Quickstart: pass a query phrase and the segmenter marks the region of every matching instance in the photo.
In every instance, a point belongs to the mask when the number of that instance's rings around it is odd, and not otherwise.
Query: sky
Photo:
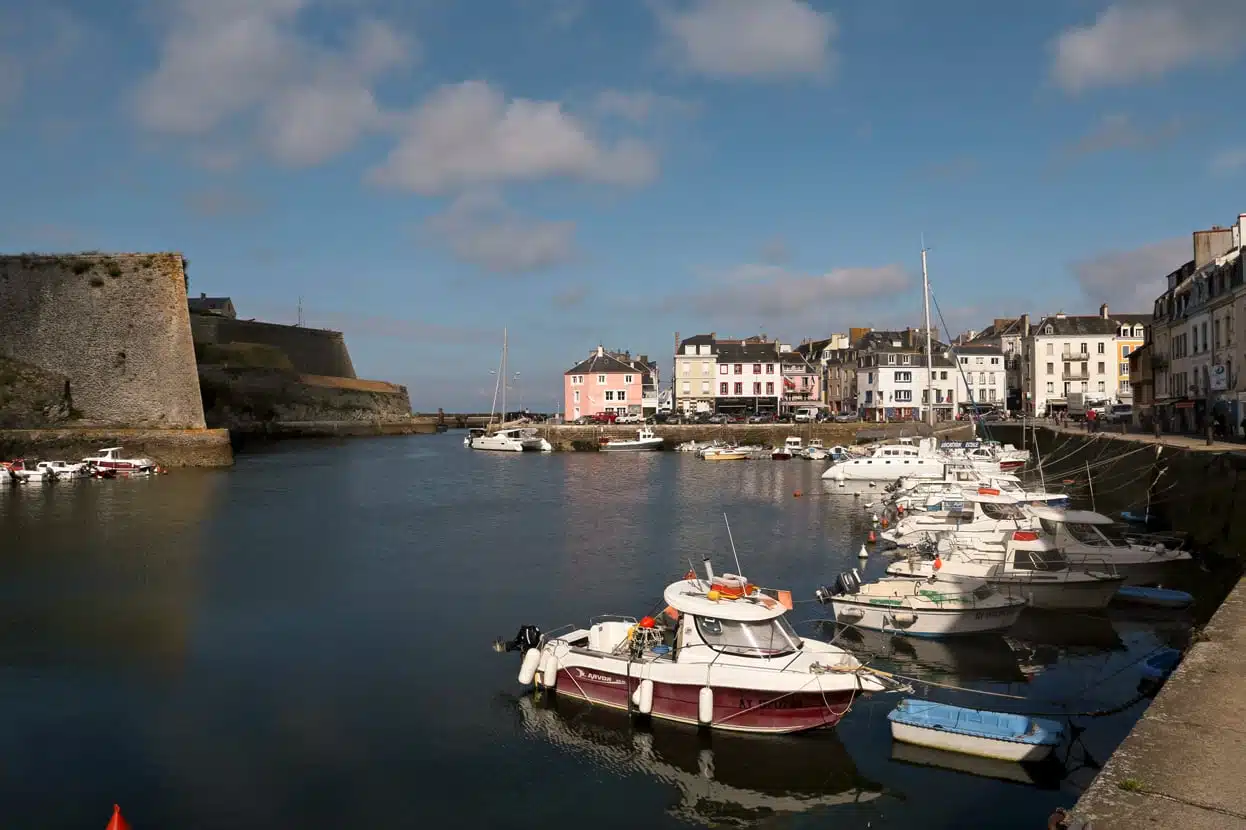
[[[0,0],[0,140],[7,197],[0,200],[0,250],[19,251],[181,251],[188,258],[191,292],[232,297],[242,317],[295,323],[301,302],[305,323],[344,331],[360,376],[407,384],[416,410],[487,410],[506,328],[513,401],[548,411],[561,399],[562,373],[598,345],[658,357],[668,377],[675,334],[768,335],[793,343],[858,326],[921,325],[920,247],[927,246],[936,326],[956,333],[1007,315],[1149,310],[1167,272],[1190,257],[1190,231],[1233,222],[1246,208],[1246,128],[1236,98],[1246,67],[1246,4],[1238,0],[1050,0],[1040,3],[890,0],[119,0]]]

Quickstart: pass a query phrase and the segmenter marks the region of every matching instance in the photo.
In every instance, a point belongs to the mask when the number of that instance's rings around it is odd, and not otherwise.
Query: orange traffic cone
[[[119,805],[114,804],[114,812],[112,818],[107,826],[106,830],[131,830],[129,823],[123,817],[120,810]]]

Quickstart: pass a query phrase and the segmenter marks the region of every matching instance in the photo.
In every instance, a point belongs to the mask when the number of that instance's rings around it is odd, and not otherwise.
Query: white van
[[[796,410],[794,414],[794,421],[798,423],[810,423],[816,421],[819,410],[817,407],[801,407]]]

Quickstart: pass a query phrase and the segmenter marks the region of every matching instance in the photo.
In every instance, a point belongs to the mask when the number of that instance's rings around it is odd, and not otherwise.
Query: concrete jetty
[[[1197,830],[1246,830],[1246,720],[1241,715],[1246,699],[1246,581],[1240,581],[1190,649],[1149,708],[1077,803],[1072,815],[1093,825],[1094,830],[1134,830],[1151,827]]]

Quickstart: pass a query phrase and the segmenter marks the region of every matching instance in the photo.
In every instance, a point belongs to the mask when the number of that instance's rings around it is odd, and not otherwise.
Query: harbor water
[[[1182,648],[1205,601],[1192,612],[1026,613],[1007,635],[937,642],[826,628],[812,591],[859,564],[866,579],[882,574],[885,555],[856,556],[869,527],[867,496],[825,495],[819,477],[826,461],[704,463],[687,454],[510,454],[467,451],[459,433],[346,442],[293,442],[240,458],[233,471],[182,471],[150,479],[63,482],[0,489],[0,758],[0,815],[7,826],[67,830],[104,825],[118,802],[135,828],[299,828],[455,826],[543,828],[571,822],[597,828],[724,826],[779,828],[1039,828],[1055,806],[1070,806],[1145,708],[1141,702],[1108,716],[1072,718],[1076,734],[1048,764],[1028,768],[892,744],[886,716],[899,697],[885,694],[859,701],[837,729],[779,738],[705,733],[678,725],[631,723],[625,715],[533,694],[517,685],[518,657],[493,653],[490,641],[531,622],[546,630],[608,612],[638,616],[655,611],[663,588],[709,552],[720,570],[735,569],[723,517],[728,516],[743,571],[754,583],[793,591],[797,631],[852,647],[874,666],[915,678],[912,695],[981,708],[1049,714],[1110,709],[1135,697],[1142,672],[1138,661],[1164,644]],[[1195,565],[1172,585],[1197,591],[1205,582]],[[942,687],[966,687],[1022,698],[981,696]]]

